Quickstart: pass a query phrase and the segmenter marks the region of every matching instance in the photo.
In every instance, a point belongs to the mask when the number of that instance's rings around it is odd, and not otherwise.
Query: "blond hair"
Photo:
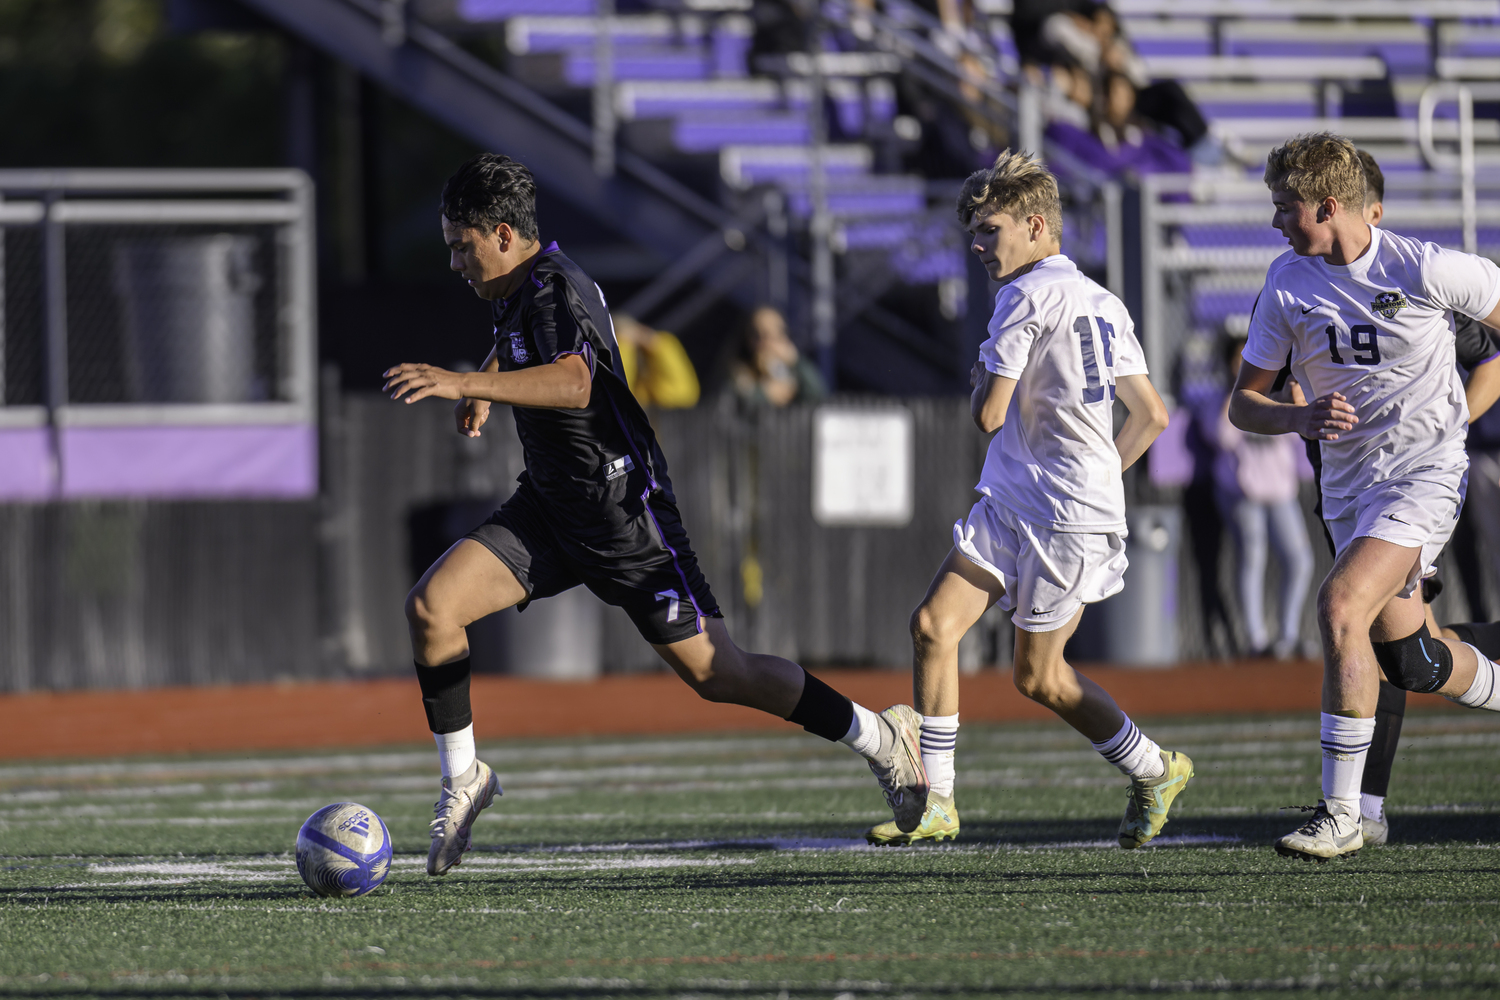
[[[980,212],[996,212],[1010,215],[1019,222],[1034,216],[1042,216],[1052,237],[1060,240],[1063,228],[1060,195],[1055,177],[1038,159],[1028,154],[1007,149],[998,156],[991,167],[975,171],[965,181],[957,201],[957,211],[963,225],[967,227]]]
[[[1328,132],[1296,136],[1269,152],[1263,180],[1271,191],[1286,190],[1306,203],[1317,204],[1332,196],[1347,211],[1358,212],[1364,207],[1366,193],[1366,173],[1357,150],[1348,139]]]

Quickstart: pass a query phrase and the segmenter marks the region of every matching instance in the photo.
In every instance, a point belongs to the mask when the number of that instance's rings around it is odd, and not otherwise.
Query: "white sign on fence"
[[[912,413],[904,407],[854,408],[845,406],[825,406],[815,411],[813,433],[813,488],[812,507],[815,520],[823,526],[876,526],[901,527],[910,522],[913,510],[913,452],[914,426]]]

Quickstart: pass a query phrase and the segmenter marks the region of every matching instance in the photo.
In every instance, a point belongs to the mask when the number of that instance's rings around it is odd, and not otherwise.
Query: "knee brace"
[[[1394,641],[1373,643],[1376,659],[1391,684],[1403,690],[1422,693],[1436,692],[1446,683],[1452,671],[1452,655],[1440,640],[1432,639],[1425,622],[1416,633]]]

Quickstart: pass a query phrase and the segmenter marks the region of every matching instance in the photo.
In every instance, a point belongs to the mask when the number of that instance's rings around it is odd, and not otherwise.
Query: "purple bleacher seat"
[[[1309,59],[1308,76],[1312,80],[1318,77],[1317,59],[1325,57],[1353,57],[1378,56],[1388,64],[1392,73],[1401,74],[1426,75],[1431,69],[1429,47],[1423,43],[1340,40],[1336,34],[1321,37],[1316,35],[1300,39],[1243,39],[1225,40],[1224,55],[1304,58]]]
[[[740,177],[747,186],[769,183],[792,187],[806,184],[810,165],[804,156],[787,156],[786,158],[764,159],[748,159],[741,161],[738,170]],[[868,176],[868,164],[857,165],[835,159],[825,165],[825,174],[833,182],[841,183],[850,179]]]
[[[1084,163],[1113,176],[1122,176],[1128,173],[1191,173],[1192,165],[1190,156],[1183,150],[1157,135],[1146,133],[1138,146],[1122,143],[1114,150],[1108,149],[1094,134],[1083,128],[1061,121],[1053,121],[1047,125],[1045,132],[1047,138]]]
[[[845,247],[850,250],[879,249],[897,245],[909,239],[916,229],[917,221],[915,217],[893,219],[865,220],[848,224],[843,229]]]
[[[1318,106],[1310,96],[1305,99],[1292,98],[1238,101],[1230,100],[1201,100],[1197,102],[1200,111],[1207,118],[1274,118],[1278,117],[1311,118],[1318,116]]]
[[[1182,38],[1131,38],[1132,43],[1139,54],[1143,56],[1206,56],[1215,54],[1210,39]]]
[[[1286,246],[1286,238],[1270,226],[1271,208],[1268,197],[1266,205],[1264,224],[1221,225],[1207,224],[1198,225],[1190,224],[1180,226],[1179,231],[1190,247]]]
[[[517,16],[592,16],[597,10],[596,0],[457,0],[457,14],[460,19],[476,23],[500,21]]]
[[[801,144],[810,141],[811,131],[806,115],[795,112],[690,112],[676,116],[673,126],[673,144],[680,152],[691,153],[713,152],[732,144]]]
[[[920,178],[866,175],[844,179],[830,178],[828,200],[830,212],[840,216],[871,216],[915,214],[926,210],[925,186]],[[811,214],[811,202],[807,190],[803,187],[788,191],[789,210],[796,216],[805,217]]]
[[[740,78],[748,75],[748,55],[752,40],[750,36],[742,32],[721,30],[713,33],[711,44],[713,66],[715,75],[721,78]]]
[[[1426,242],[1432,242],[1447,247],[1461,249],[1463,245],[1462,230],[1457,226],[1448,227],[1442,226],[1421,227],[1405,225],[1398,227],[1388,227],[1392,231],[1411,238]],[[1477,232],[1477,243],[1483,247],[1491,247],[1500,246],[1500,229],[1489,227],[1480,227]]]
[[[1202,327],[1217,328],[1227,316],[1250,313],[1259,292],[1259,288],[1229,289],[1217,288],[1193,293],[1192,312],[1194,321]]]
[[[669,117],[682,113],[699,112],[760,112],[780,110],[784,102],[777,86],[761,86],[758,80],[746,86],[715,87],[698,81],[686,82],[663,81],[654,83],[646,82],[627,86],[628,117],[639,119]]]
[[[703,50],[688,48],[631,48],[617,49],[614,54],[614,79],[619,80],[706,80],[711,74],[711,68]],[[570,86],[584,88],[592,86],[594,81],[594,60],[592,51],[575,50],[564,54],[564,79]]]

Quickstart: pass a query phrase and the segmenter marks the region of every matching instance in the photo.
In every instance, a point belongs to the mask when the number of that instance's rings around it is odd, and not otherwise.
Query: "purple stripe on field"
[[[67,497],[133,496],[167,498],[232,497],[300,498],[316,495],[318,485],[316,429],[308,424],[251,426],[183,426],[74,427],[63,430],[63,495]]]
[[[46,499],[52,491],[52,477],[48,427],[29,427],[25,428],[0,429],[0,500],[10,501],[39,500]]]

